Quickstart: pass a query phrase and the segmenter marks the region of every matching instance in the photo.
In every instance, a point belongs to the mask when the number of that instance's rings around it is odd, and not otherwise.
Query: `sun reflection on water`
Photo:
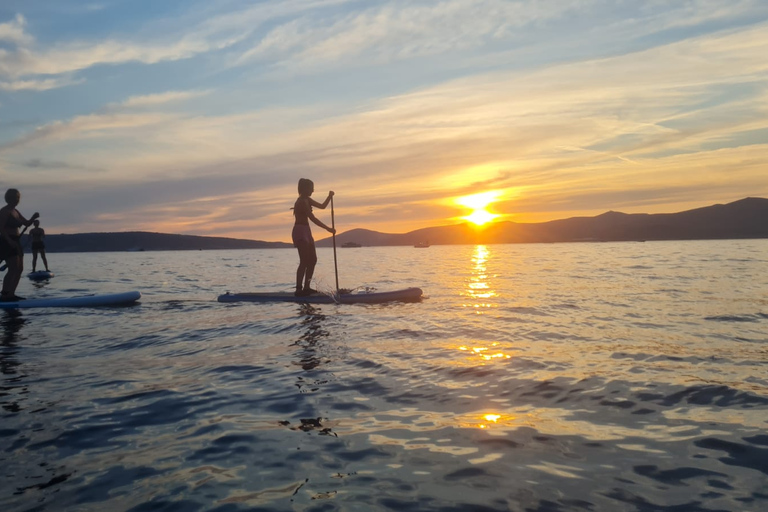
[[[484,429],[492,428],[498,426],[508,427],[513,426],[516,418],[511,415],[505,415],[494,413],[488,413],[482,415],[477,421],[475,425],[477,428]]]
[[[470,307],[478,309],[483,308],[490,308],[494,305],[483,301],[497,296],[490,283],[487,267],[487,263],[491,256],[490,250],[485,245],[477,245],[472,256],[472,270],[467,287],[466,296],[474,300],[470,303],[464,304],[465,307]]]
[[[479,347],[468,347],[463,345],[459,347],[458,346],[459,350],[466,351],[471,353],[471,355],[475,355],[486,361],[489,361],[495,359],[508,359],[512,356],[501,352],[494,351],[494,349],[499,343],[493,343],[491,347],[477,346]]]

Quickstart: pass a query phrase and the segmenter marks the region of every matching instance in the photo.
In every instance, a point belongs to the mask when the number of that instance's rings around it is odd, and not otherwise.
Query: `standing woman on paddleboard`
[[[298,183],[298,190],[299,196],[294,205],[293,210],[295,221],[292,233],[293,244],[297,248],[300,260],[296,276],[296,296],[307,296],[317,291],[310,288],[310,284],[317,260],[316,250],[309,224],[309,220],[335,235],[335,229],[329,227],[316,218],[312,212],[312,207],[325,209],[335,193],[331,190],[323,203],[319,203],[310,198],[314,190],[314,184],[310,179],[301,178]]]
[[[36,211],[28,221],[16,208],[20,202],[20,192],[16,189],[10,188],[5,194],[6,205],[0,209],[0,257],[7,262],[8,269],[3,281],[2,291],[0,295],[0,301],[7,302],[13,302],[24,299],[14,294],[20,280],[23,269],[23,252],[20,242],[19,227],[24,226],[28,227],[40,216]]]
[[[44,230],[40,226],[39,220],[34,220],[34,227],[29,232],[29,236],[31,237],[32,241],[31,247],[33,256],[32,264],[32,272],[36,272],[36,266],[39,253],[45,266],[46,271],[50,273],[46,256],[44,240],[45,234]]]

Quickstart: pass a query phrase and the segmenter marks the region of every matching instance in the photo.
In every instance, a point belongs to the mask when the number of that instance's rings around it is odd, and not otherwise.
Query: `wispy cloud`
[[[168,91],[168,92],[146,95],[130,97],[118,106],[130,108],[137,107],[157,106],[175,102],[180,102],[201,97],[210,94],[212,91]]]
[[[44,91],[62,87],[75,85],[83,83],[84,79],[76,80],[66,77],[60,78],[34,79],[28,80],[0,81],[0,90],[13,91],[22,91],[26,90],[37,91]]]
[[[35,144],[44,144],[72,140],[79,140],[87,138],[114,136],[116,132],[123,130],[122,135],[126,135],[125,130],[135,130],[145,128],[168,120],[172,116],[164,114],[154,114],[109,113],[79,116],[67,121],[58,121],[41,126],[30,132],[10,142],[0,146],[0,152],[23,148]]]
[[[40,75],[54,75],[77,72],[98,65],[113,65],[131,62],[150,64],[187,59],[196,55],[228,48],[242,41],[256,31],[263,24],[274,18],[315,9],[345,3],[340,0],[292,0],[278,3],[269,2],[219,15],[203,21],[197,20],[189,27],[180,27],[166,20],[170,32],[161,35],[153,33],[150,38],[67,41],[62,41],[51,47],[42,47],[26,30],[26,20],[19,14],[15,20],[0,25],[0,38],[14,43],[18,46],[12,50],[0,50],[0,74],[13,78]]]
[[[211,91],[168,91],[161,93],[129,97],[123,102],[107,105],[102,111],[87,115],[77,116],[67,121],[57,121],[40,126],[16,139],[0,145],[0,152],[20,149],[34,144],[41,145],[65,141],[75,141],[91,138],[132,137],[153,127],[169,123],[175,119],[183,119],[183,115],[158,111],[140,112],[135,111],[144,107],[156,107],[186,101],[207,95]]]
[[[38,158],[34,158],[20,163],[21,166],[35,171],[53,169],[63,169],[73,171],[85,171],[90,173],[97,172],[104,172],[105,170],[101,168],[92,167],[80,165],[73,165],[67,162],[59,161],[49,161]]]
[[[292,114],[283,109],[266,109],[225,116],[202,116],[153,112],[138,114],[126,111],[87,115],[43,126],[9,144],[5,148],[54,140],[76,140],[93,136],[147,134],[147,130],[162,125],[162,133],[153,134],[154,159],[167,150],[170,163],[180,147],[206,147],[222,147],[214,154],[244,158],[301,151],[313,154],[313,161],[330,165],[359,165],[409,155],[420,147],[469,144],[477,149],[471,158],[493,160],[506,153],[517,160],[542,157],[599,160],[608,155],[632,160],[654,148],[695,146],[737,129],[756,129],[762,126],[760,111],[765,98],[758,91],[742,99],[723,96],[722,86],[765,84],[768,64],[763,57],[768,51],[764,25],[747,31],[685,41],[629,55],[549,67],[538,71],[493,73],[450,82],[379,102],[364,112],[308,124],[300,111]],[[173,91],[127,99],[118,106],[158,106],[206,94],[199,91]],[[698,117],[724,114],[749,105],[755,115],[743,112],[728,125],[707,126]],[[563,146],[584,149],[583,153],[561,152]],[[685,124],[700,126],[700,130],[685,128]],[[294,120],[286,127],[285,118]]]
[[[339,214],[345,226],[404,230],[447,221],[445,198],[498,188],[510,192],[497,213],[517,214],[516,220],[544,220],[562,212],[592,213],[624,207],[671,211],[717,197],[768,193],[763,171],[768,164],[768,23],[759,19],[768,9],[758,1],[742,0],[725,9],[722,1],[698,0],[677,4],[558,0],[551,3],[491,0],[445,0],[441,2],[266,1],[201,19],[193,12],[184,22],[133,40],[63,41],[57,47],[41,45],[28,37],[26,21],[15,20],[6,37],[13,59],[0,62],[0,76],[6,68],[5,84],[63,79],[94,65],[130,62],[157,63],[223,50],[216,63],[233,62],[252,70],[253,82],[203,81],[159,87],[144,81],[140,93],[113,94],[98,105],[40,123],[34,131],[8,127],[0,152],[4,158],[3,177],[35,192],[50,208],[68,212],[57,219],[62,225],[96,230],[147,229],[285,240],[297,177],[312,177],[320,190],[335,188],[344,207]],[[328,94],[316,96],[316,77],[332,69],[337,96],[353,89],[344,75],[357,66],[400,78],[400,62],[443,54],[452,72],[417,86],[398,84],[398,93],[380,96],[373,92],[351,101]],[[281,69],[310,75],[306,80],[287,79],[259,82],[263,73]],[[91,184],[94,173],[78,173],[80,169],[99,169],[99,181]],[[571,51],[583,38],[595,47]],[[82,203],[89,207],[74,211],[70,205]]]
[[[326,17],[303,16],[287,21],[271,30],[253,47],[241,55],[238,62],[243,63],[253,59],[291,58],[280,63],[294,67],[317,67],[364,55],[378,63],[471,48],[493,41],[515,40],[515,30],[527,25],[542,23],[567,16],[570,11],[585,8],[593,1],[553,0],[545,5],[538,2],[514,2],[499,0],[447,0],[439,2],[375,2],[370,7],[350,13],[329,13]]]
[[[18,45],[31,43],[32,39],[25,31],[26,19],[21,14],[17,14],[13,20],[4,23],[0,23],[0,41],[8,42]]]
[[[229,12],[216,12],[206,20],[189,16],[181,21],[165,20],[146,36],[140,33],[133,39],[62,40],[49,47],[36,42],[23,15],[0,25],[0,39],[13,43],[15,48],[0,50],[0,76],[29,82],[35,77],[77,73],[95,66],[135,62],[149,65],[187,59],[207,53],[231,50],[230,61],[242,65],[260,61],[276,68],[306,73],[333,65],[370,65],[466,51],[486,46],[492,53],[530,45],[526,35],[534,31],[544,31],[555,42],[581,24],[580,18],[600,20],[600,31],[592,30],[588,37],[596,42],[620,35],[627,41],[654,33],[744,17],[768,16],[768,8],[758,0],[738,0],[725,6],[718,0],[695,0],[658,9],[658,5],[613,6],[612,10],[627,9],[629,16],[612,19],[602,0],[555,0],[540,2],[500,0],[382,1],[363,3],[346,0],[291,0],[243,6],[234,3]],[[579,45],[584,33],[578,31],[571,44]],[[67,85],[60,82],[48,81],[48,85]],[[571,25],[566,22],[571,18],[578,20]]]

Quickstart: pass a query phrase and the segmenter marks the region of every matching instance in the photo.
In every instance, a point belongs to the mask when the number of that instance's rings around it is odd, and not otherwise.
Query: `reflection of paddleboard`
[[[423,292],[420,288],[413,287],[400,290],[383,292],[344,293],[337,295],[318,293],[307,296],[295,296],[293,292],[278,292],[225,294],[218,297],[218,302],[289,302],[312,303],[340,303],[344,304],[365,303],[410,302],[416,302],[421,300]]]
[[[33,308],[58,307],[88,307],[111,306],[120,306],[132,304],[140,299],[141,293],[137,291],[120,293],[97,295],[93,295],[65,298],[67,297],[33,299],[23,300],[16,302],[0,302],[0,309]]]
[[[32,280],[45,280],[54,277],[53,273],[49,271],[42,270],[40,271],[30,272],[27,277]]]

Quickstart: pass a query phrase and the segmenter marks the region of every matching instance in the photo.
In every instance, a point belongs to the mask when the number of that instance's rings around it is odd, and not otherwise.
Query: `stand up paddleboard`
[[[259,303],[274,302],[288,302],[322,304],[346,304],[365,303],[369,304],[393,302],[417,302],[421,300],[423,293],[420,288],[413,287],[394,291],[329,294],[317,293],[307,296],[295,296],[293,292],[238,293],[234,294],[228,293],[218,296],[218,302],[255,302]]]
[[[40,271],[31,272],[27,275],[29,279],[37,281],[45,280],[54,277],[53,273],[49,271],[42,270]]]
[[[63,297],[57,298],[30,299],[13,302],[0,302],[0,309],[42,308],[61,307],[69,308],[74,307],[122,306],[133,304],[140,299],[141,293],[137,291],[121,293],[83,296],[64,298]]]
[[[333,194],[329,192],[329,198],[331,209],[331,228],[333,247],[336,293],[314,293],[310,295],[297,296],[292,292],[237,293],[233,294],[228,292],[218,297],[218,302],[230,303],[235,302],[254,302],[258,303],[277,302],[285,302],[319,304],[372,304],[394,302],[417,302],[421,300],[423,293],[420,288],[414,287],[399,290],[383,292],[372,292],[368,291],[355,293],[348,291],[340,291],[336,250],[336,237]]]

